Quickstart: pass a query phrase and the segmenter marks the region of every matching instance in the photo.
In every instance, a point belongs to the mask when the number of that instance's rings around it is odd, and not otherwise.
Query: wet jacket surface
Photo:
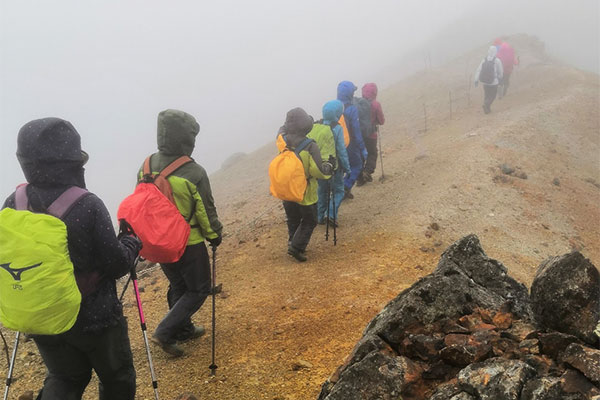
[[[90,193],[79,200],[63,219],[67,229],[68,248],[78,286],[82,294],[82,303],[74,328],[87,332],[95,332],[110,326],[116,326],[122,318],[122,306],[117,297],[115,280],[129,272],[139,249],[136,241],[128,236],[117,239],[110,216],[103,202],[95,195]],[[19,134],[17,155],[28,183],[27,192],[31,210],[35,212],[46,212],[47,207],[71,186],[85,187],[83,162],[81,158],[80,137],[70,123],[54,118],[33,121],[22,128]],[[5,201],[3,207],[15,208],[15,194],[13,193]],[[64,151],[64,146],[73,151]]]
[[[385,121],[385,118],[383,113],[381,104],[377,100],[378,89],[375,83],[368,83],[363,86],[362,91],[362,97],[370,101],[371,105],[371,117],[372,125],[375,126],[384,125]],[[377,131],[375,128],[373,132],[369,137],[372,138],[377,138]]]
[[[497,57],[501,60],[503,67],[503,74],[511,74],[513,70],[513,66],[517,64],[517,61],[515,57],[515,53],[513,48],[507,43],[503,42],[500,46],[497,53]]]
[[[343,129],[337,122],[343,113],[344,107],[340,100],[333,100],[328,102],[324,105],[322,110],[323,116],[323,124],[333,126],[332,128],[335,144],[338,163],[342,170],[346,172],[350,171],[350,166],[344,140]]]
[[[205,169],[195,162],[189,162],[178,169],[168,177],[177,207],[184,218],[190,222],[191,230],[187,246],[203,242],[206,239],[214,239],[221,235],[223,227],[219,220],[213,198],[209,179]],[[151,155],[150,166],[153,173],[157,173],[179,157],[184,155],[191,156],[195,146],[195,140],[199,130],[199,126],[194,117],[182,111],[174,110],[165,110],[158,115],[157,142],[159,151]],[[143,177],[143,164],[138,173],[138,183]]]
[[[307,179],[307,187],[303,199],[299,204],[304,205],[311,205],[316,203],[318,199],[317,190],[318,184],[316,179],[328,179],[330,176],[326,173],[330,172],[324,167],[319,148],[317,144],[313,140],[304,150],[300,151],[299,156],[304,168]],[[295,149],[298,145],[302,143],[312,128],[314,120],[302,109],[300,108],[291,109],[287,114],[285,124],[280,128],[279,132],[283,137],[288,148]]]
[[[355,92],[357,88],[352,82],[347,81],[343,81],[338,85],[337,92],[337,99],[343,103],[345,108],[343,113],[348,126],[350,137],[350,142],[349,147],[352,147],[362,152],[365,148],[359,122],[358,110],[353,103],[354,92]]]

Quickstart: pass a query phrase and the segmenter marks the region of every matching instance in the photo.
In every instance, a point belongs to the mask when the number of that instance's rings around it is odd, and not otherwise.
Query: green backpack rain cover
[[[76,321],[81,301],[81,295],[74,276],[74,268],[68,251],[66,226],[61,219],[81,197],[89,192],[77,187],[68,188],[48,209],[48,214],[34,213],[28,210],[26,184],[17,188],[15,197],[16,209],[6,208],[0,211],[0,322],[7,328],[24,333],[50,335],[60,334],[70,329]]]
[[[322,161],[328,161],[331,155],[336,158],[336,153],[335,142],[332,130],[330,126],[319,123],[315,123],[311,131],[307,135],[307,137],[314,140],[317,144],[320,150]]]

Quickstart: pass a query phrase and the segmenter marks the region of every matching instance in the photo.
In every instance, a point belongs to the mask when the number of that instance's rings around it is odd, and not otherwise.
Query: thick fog
[[[314,1],[291,2],[271,0],[206,2],[198,1],[52,1],[0,0],[0,196],[2,200],[24,179],[15,156],[17,131],[28,120],[54,115],[71,121],[81,134],[83,148],[91,155],[86,174],[88,188],[104,199],[114,217],[119,201],[133,189],[136,171],[145,157],[156,149],[156,114],[165,108],[178,108],[195,115],[201,126],[193,157],[211,173],[231,154],[240,151],[249,152],[272,140],[288,109],[300,105],[318,118],[323,102],[335,98],[337,82],[350,79],[359,86],[371,80],[384,87],[424,66],[421,56],[429,52],[433,63],[439,64],[505,34],[533,33],[546,42],[546,48],[555,56],[577,67],[599,72],[599,8],[597,0],[547,0],[515,1],[442,0]]]

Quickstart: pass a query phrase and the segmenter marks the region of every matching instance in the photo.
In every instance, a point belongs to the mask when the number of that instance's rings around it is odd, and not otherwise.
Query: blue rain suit
[[[334,126],[332,129],[336,148],[336,156],[338,164],[336,171],[330,180],[318,180],[318,196],[317,211],[318,221],[322,222],[326,216],[337,219],[338,210],[344,196],[344,184],[343,179],[344,173],[350,171],[350,166],[344,140],[343,129],[337,122],[343,113],[344,109],[343,103],[338,100],[333,100],[326,103],[323,107],[323,124],[327,125]],[[329,207],[329,215],[327,215],[327,204],[329,185],[332,185],[333,196],[329,198],[330,202]]]
[[[347,81],[343,81],[338,85],[337,92],[337,99],[341,101],[344,105],[344,116],[349,131],[350,141],[347,150],[350,166],[350,172],[345,175],[344,180],[344,185],[347,190],[351,189],[362,171],[364,160],[363,154],[365,154],[366,150],[361,131],[359,122],[358,111],[353,102],[354,93],[358,88],[351,82]]]

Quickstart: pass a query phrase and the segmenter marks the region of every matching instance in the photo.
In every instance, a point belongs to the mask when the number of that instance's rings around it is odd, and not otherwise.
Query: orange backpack
[[[277,145],[281,153],[275,157],[271,162],[269,166],[270,192],[276,198],[287,201],[302,202],[307,186],[307,179],[303,165],[299,155],[313,140],[306,138],[294,149],[290,149],[285,141],[282,134],[277,137]],[[281,148],[281,142],[285,143],[285,147]]]
[[[344,116],[345,115],[342,115],[339,120],[338,122],[342,128],[343,129],[344,141],[346,147],[348,146],[350,142],[350,138],[349,133],[346,122]]]

